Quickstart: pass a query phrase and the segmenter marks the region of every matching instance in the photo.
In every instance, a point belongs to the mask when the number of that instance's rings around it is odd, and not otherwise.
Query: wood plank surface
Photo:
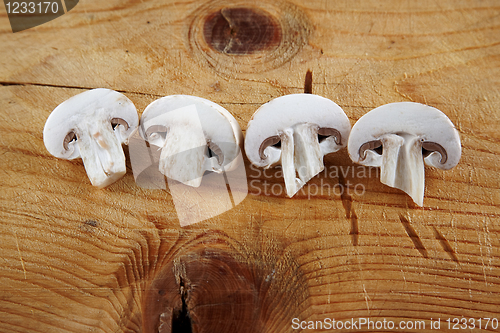
[[[55,20],[25,31],[12,33],[4,6],[0,11],[0,332],[287,332],[328,331],[327,326],[313,330],[310,322],[352,321],[368,318],[375,322],[392,321],[397,326],[380,330],[364,327],[341,331],[429,332],[448,330],[447,318],[466,318],[466,332],[500,332],[492,320],[486,328],[486,318],[500,319],[500,2],[496,1],[315,1],[214,1],[82,0],[73,10]],[[128,159],[126,176],[106,189],[92,188],[80,159],[69,161],[54,158],[44,149],[42,133],[47,116],[60,102],[89,89],[103,87],[120,91],[133,101],[140,113],[158,97],[175,94],[195,95],[215,101],[232,113],[244,131],[254,111],[263,103],[286,94],[303,92],[307,71],[312,72],[312,92],[336,101],[345,111],[353,125],[367,111],[389,102],[412,101],[429,104],[443,111],[458,128],[462,142],[462,157],[458,166],[447,172],[426,167],[425,206],[417,207],[405,193],[381,184],[376,173],[352,163],[345,149],[325,157],[326,172],[320,174],[292,199],[286,197],[278,168],[263,173],[245,160],[250,194],[238,206],[214,218],[181,228],[170,190],[143,189],[135,183]],[[237,26],[247,15],[255,15],[255,25],[233,33],[233,38],[206,29],[208,23]],[[430,326],[440,318],[441,330]]]

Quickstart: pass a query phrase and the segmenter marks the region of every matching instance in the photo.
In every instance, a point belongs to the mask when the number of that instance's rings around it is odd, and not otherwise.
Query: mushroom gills
[[[439,164],[444,164],[447,162],[448,158],[446,151],[443,146],[437,143],[433,142],[429,142],[423,141],[422,143],[422,147],[423,155],[425,158],[426,163],[432,166],[438,167],[435,162],[438,159],[433,159],[432,156],[436,154],[440,154]]]
[[[127,130],[129,129],[129,125],[128,124],[124,119],[118,118],[112,118],[111,120],[111,124],[114,131],[119,125],[120,125],[124,127],[125,130]]]
[[[221,148],[216,144],[210,140],[208,140],[206,144],[207,147],[206,154],[207,159],[210,161],[210,169],[208,170],[214,171],[218,173],[222,172],[221,166],[223,165],[224,159],[224,154]]]

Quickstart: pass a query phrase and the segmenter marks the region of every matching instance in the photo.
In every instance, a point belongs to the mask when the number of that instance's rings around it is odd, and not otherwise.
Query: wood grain
[[[300,332],[292,327],[293,317],[303,321],[344,320],[361,317],[395,322],[424,320],[427,326],[417,331],[430,332],[430,318],[444,320],[455,317],[500,319],[500,55],[500,7],[497,1],[280,1],[251,3],[221,1],[81,1],[66,15],[36,28],[13,34],[3,6],[0,13],[0,156],[0,332],[184,332],[189,326],[193,332]],[[418,208],[404,192],[380,184],[378,172],[352,164],[345,150],[325,157],[325,170],[292,199],[286,198],[278,168],[263,172],[246,164],[250,192],[244,201],[228,212],[181,229],[170,191],[142,189],[134,181],[129,161],[127,176],[104,190],[92,188],[80,160],[68,161],[52,158],[43,145],[42,130],[49,113],[60,103],[80,92],[102,86],[125,93],[141,112],[153,99],[172,94],[191,94],[209,99],[229,109],[244,130],[252,114],[261,104],[281,95],[308,90],[337,102],[345,111],[352,123],[374,107],[391,102],[412,101],[430,104],[445,112],[461,133],[463,152],[460,164],[449,172],[427,168],[424,207]],[[212,49],[199,28],[205,18],[235,6],[266,12],[281,25],[280,43],[262,42],[254,35],[230,35],[250,43],[262,43],[233,55]],[[243,25],[244,17],[228,17],[228,25],[218,21],[223,32],[230,24]],[[232,41],[225,34],[217,43]],[[492,327],[472,331],[496,332]],[[309,70],[312,82],[304,84]]]

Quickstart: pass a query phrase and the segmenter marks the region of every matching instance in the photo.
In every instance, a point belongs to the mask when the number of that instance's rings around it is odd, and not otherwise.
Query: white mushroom
[[[267,168],[280,163],[282,167],[287,194],[290,198],[313,177],[324,169],[323,156],[336,151],[346,146],[350,130],[350,124],[346,115],[338,105],[329,99],[320,96],[309,94],[292,94],[277,98],[261,106],[254,114],[248,125],[245,140],[245,152],[251,163],[259,167]]]
[[[437,109],[426,105],[410,102],[402,102],[388,104],[378,107],[361,117],[353,127],[349,138],[348,149],[351,158],[354,162],[368,166],[381,167],[380,179],[382,183],[402,190],[408,194],[418,206],[423,206],[424,188],[424,164],[445,170],[449,169],[458,164],[461,156],[461,144],[458,132],[446,115]]]
[[[148,105],[141,117],[140,128],[141,136],[152,145],[157,146],[161,151],[159,162],[160,172],[167,177],[193,187],[199,187],[205,170],[220,173],[233,170],[237,165],[242,139],[242,132],[237,122],[231,114],[222,107],[208,100],[194,96],[180,95],[172,95],[157,100]]]
[[[70,160],[81,157],[92,185],[102,188],[116,181],[126,173],[125,156],[121,144],[126,143],[128,138],[138,125],[138,115],[135,107],[129,99],[122,94],[112,90],[100,88],[87,91],[77,95],[62,103],[54,109],[47,119],[43,133],[44,144],[49,152],[56,157]]]

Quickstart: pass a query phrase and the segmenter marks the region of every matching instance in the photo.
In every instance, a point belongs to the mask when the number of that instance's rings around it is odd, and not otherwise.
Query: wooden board
[[[362,318],[396,324],[381,331],[436,331],[437,319],[446,331],[448,318],[466,318],[468,331],[500,332],[483,318],[500,318],[500,9],[498,1],[271,1],[258,1],[250,5],[241,1],[81,1],[73,10],[58,19],[32,29],[12,34],[4,7],[0,13],[0,127],[0,332],[151,332],[160,330],[167,332],[199,332],[300,332],[331,320],[357,322]],[[252,114],[261,104],[282,95],[304,91],[306,71],[312,72],[311,92],[334,100],[344,109],[352,124],[373,107],[392,102],[413,101],[433,105],[448,115],[461,134],[463,152],[460,164],[449,172],[427,168],[424,207],[417,207],[405,193],[380,184],[377,174],[362,174],[344,150],[326,157],[325,166],[329,173],[316,176],[303,191],[290,200],[282,192],[283,182],[274,169],[265,174],[246,163],[250,193],[239,206],[213,218],[187,227],[180,227],[170,190],[147,190],[136,185],[130,166],[125,177],[102,191],[90,185],[81,160],[67,161],[53,158],[43,146],[42,133],[46,117],[60,102],[88,89],[102,87],[124,92],[142,112],[151,101],[170,94],[189,94],[207,98],[228,109],[244,130]],[[253,23],[243,28],[247,15],[256,15]],[[353,331],[374,331],[366,326]]]

